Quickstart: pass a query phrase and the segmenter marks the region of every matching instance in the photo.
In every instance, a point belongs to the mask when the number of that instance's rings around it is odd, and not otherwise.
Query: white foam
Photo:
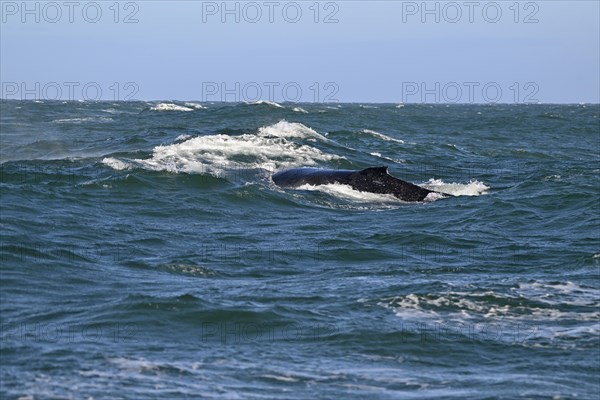
[[[137,371],[141,372],[146,371],[150,371],[157,370],[161,366],[157,363],[145,360],[146,359],[130,359],[122,357],[117,357],[115,358],[109,358],[108,361],[113,364],[117,365],[121,369]]]
[[[535,296],[537,300],[551,305],[562,304],[566,304],[572,306],[600,306],[600,290],[588,287],[584,287],[569,281],[563,282],[550,283],[536,281],[527,283],[519,283],[517,288],[512,290],[522,296],[531,297]]]
[[[187,102],[183,104],[187,107],[188,107],[196,109],[207,109],[207,107],[201,104],[197,103],[189,102]]]
[[[318,133],[314,130],[300,123],[291,123],[285,120],[282,120],[275,124],[260,128],[258,132],[260,136],[268,137],[291,138],[304,138],[315,137],[323,140],[327,140],[326,138]]]
[[[102,163],[114,169],[115,170],[123,170],[128,169],[132,166],[129,163],[122,161],[112,157],[107,157],[102,160]]]
[[[51,122],[56,123],[75,123],[75,124],[87,122],[99,122],[104,123],[113,121],[113,119],[109,117],[86,117],[82,118],[74,118],[60,119],[54,120]]]
[[[300,107],[294,107],[293,110],[295,112],[307,113],[309,112],[304,109]]]
[[[588,312],[578,311],[564,311],[559,309],[570,303],[566,302],[557,303],[554,307],[546,307],[542,308],[533,306],[514,305],[520,297],[507,296],[488,291],[476,293],[458,292],[449,292],[437,294],[411,294],[383,299],[376,304],[390,310],[398,317],[405,321],[414,321],[418,323],[446,323],[450,322],[467,323],[483,323],[504,324],[525,323],[529,325],[543,327],[549,337],[555,337],[567,328],[561,325],[561,321],[578,321],[583,324],[581,333],[597,332],[600,313],[592,304]],[[496,298],[495,305],[490,302],[489,298]],[[500,305],[510,300],[513,305],[506,304]],[[569,335],[577,333],[570,331]]]
[[[399,104],[395,107],[397,108],[401,108],[405,107],[405,104],[401,104],[403,103]]]
[[[554,180],[552,181],[557,181],[561,180],[561,176],[559,175],[552,175],[544,177],[544,181],[549,181]]]
[[[188,134],[184,134],[177,136],[175,140],[176,142],[180,142],[188,140],[191,138],[192,138],[192,136]]]
[[[435,294],[411,294],[383,299],[377,304],[390,309],[398,316],[408,320],[441,321],[441,316],[445,320],[453,320],[466,321],[474,319],[482,321],[491,318],[501,318],[507,321],[525,321],[550,324],[552,330],[560,329],[560,320],[575,320],[587,323],[592,322],[597,322],[600,317],[600,293],[597,289],[582,287],[571,282],[552,284],[535,282],[526,284],[520,284],[514,290],[515,294],[503,294],[492,291],[467,292],[451,291]],[[547,304],[544,307],[521,305],[519,300],[524,298],[530,299]],[[574,307],[588,307],[587,311],[579,311],[564,310],[565,306]],[[448,313],[447,308],[455,309]]]
[[[181,106],[173,103],[160,103],[155,106],[151,107],[151,110],[156,111],[183,111],[187,112],[189,111],[193,111],[193,109],[188,107]]]
[[[394,138],[378,132],[374,131],[375,130],[364,129],[362,132],[369,135],[379,138],[386,141],[391,141],[400,143],[404,143],[404,141],[399,139]]]
[[[258,168],[271,171],[288,168],[316,165],[320,162],[325,162],[341,158],[335,155],[327,154],[314,147],[297,143],[286,138],[302,138],[311,136],[322,137],[317,132],[301,124],[280,121],[279,123],[259,129],[258,134],[245,134],[237,136],[221,135],[210,135],[191,138],[179,143],[154,147],[152,157],[148,159],[120,160],[113,158],[104,158],[103,163],[118,170],[136,167],[157,171],[166,171],[176,173],[206,173],[221,177],[225,171],[244,169],[254,169]]]
[[[425,197],[424,201],[425,201],[429,202],[438,200],[447,197],[443,195],[445,194],[439,193],[430,193]]]
[[[246,104],[255,105],[260,105],[262,104],[272,106],[278,108],[284,108],[283,106],[275,102],[267,100],[258,100],[260,101],[250,102]]]
[[[403,164],[407,161],[400,159],[396,159],[385,156],[384,157],[381,153],[375,152],[371,152],[370,155],[391,161],[395,163]]]
[[[288,376],[281,375],[265,374],[267,375],[262,375],[263,378],[275,380],[288,383],[298,382],[298,379]]]
[[[396,203],[401,203],[402,201],[396,197],[390,194],[383,194],[364,192],[353,189],[350,185],[346,185],[334,183],[335,184],[315,185],[306,184],[299,187],[296,189],[314,191],[320,191],[339,198],[356,202],[373,203],[387,203],[391,202]]]
[[[432,178],[426,183],[418,185],[427,189],[455,196],[479,196],[487,193],[490,188],[483,183],[476,180],[471,180],[468,184],[456,183],[445,183],[444,181]]]

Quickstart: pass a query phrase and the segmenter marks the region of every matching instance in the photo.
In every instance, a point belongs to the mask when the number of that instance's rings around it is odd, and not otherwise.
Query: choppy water
[[[199,398],[595,398],[600,390],[600,125],[598,105],[490,105],[228,104],[169,102],[8,102],[1,102],[1,188],[0,393],[2,398]],[[384,196],[361,193],[340,185],[284,190],[275,187],[269,177],[275,170],[300,166],[355,169],[386,164],[394,176],[458,196],[412,205]]]

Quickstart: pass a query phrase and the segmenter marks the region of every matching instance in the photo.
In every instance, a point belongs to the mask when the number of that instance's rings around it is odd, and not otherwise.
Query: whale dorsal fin
[[[360,174],[370,175],[374,175],[379,176],[388,174],[388,167],[386,166],[381,166],[379,167],[371,167],[364,169],[360,171]]]

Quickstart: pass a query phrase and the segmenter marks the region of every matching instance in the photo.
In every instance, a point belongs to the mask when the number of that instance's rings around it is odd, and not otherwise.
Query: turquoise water
[[[596,398],[600,388],[600,107],[596,105],[549,105],[237,104],[166,102],[58,102],[10,101],[1,103],[0,391],[2,398],[329,398]],[[284,168],[305,166],[352,169],[388,165],[391,175],[456,196],[414,204],[337,185],[284,190],[273,185],[269,175]]]

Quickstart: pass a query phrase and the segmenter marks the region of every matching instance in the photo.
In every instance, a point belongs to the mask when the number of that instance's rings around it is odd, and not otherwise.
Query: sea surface
[[[600,379],[600,105],[478,105],[210,103],[169,101],[99,102],[5,101],[0,104],[1,267],[0,272],[0,397],[4,399],[397,399],[480,398],[599,399]],[[275,171],[300,166],[352,169],[386,165],[393,176],[454,196],[410,204],[388,196],[363,193],[342,185],[280,189],[269,178]]]

